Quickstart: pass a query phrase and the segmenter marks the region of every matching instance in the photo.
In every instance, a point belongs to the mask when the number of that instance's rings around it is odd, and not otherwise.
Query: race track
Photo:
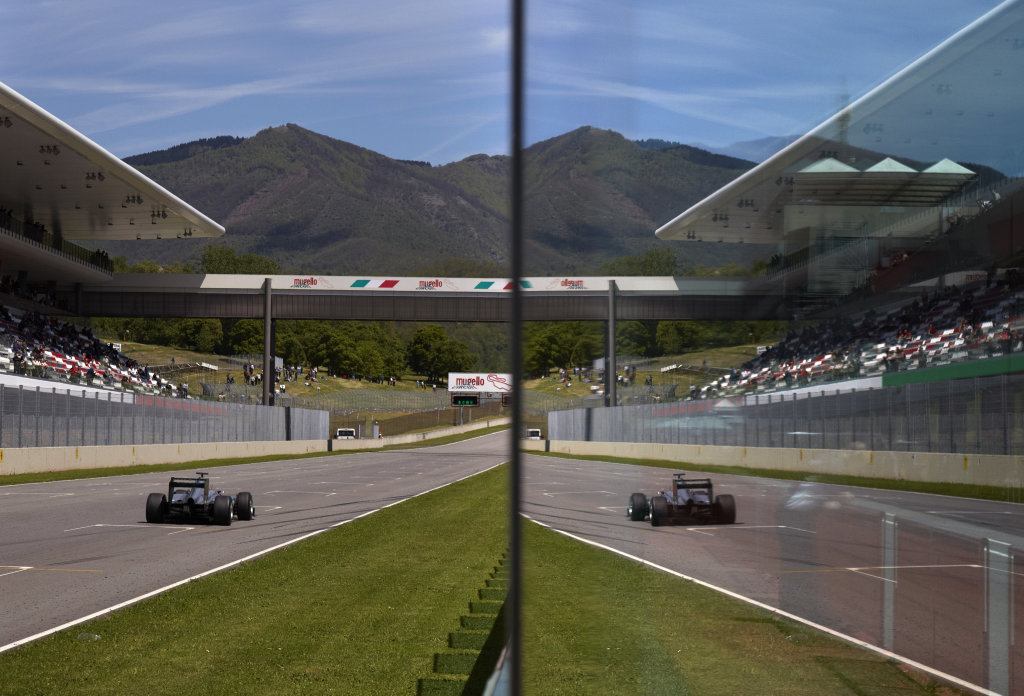
[[[1014,649],[1024,637],[1017,617],[1024,608],[1024,569],[1016,555],[1024,546],[1024,506],[939,496],[733,476],[711,476],[717,494],[730,493],[737,499],[737,524],[725,526],[683,524],[653,528],[649,522],[631,522],[624,516],[630,492],[652,494],[671,486],[672,470],[608,463],[525,456],[524,514],[536,521],[791,614],[891,652],[973,685],[1008,694],[1024,688],[1024,651]]]
[[[1024,655],[1019,616],[1024,603],[1018,554],[1024,546],[1023,506],[938,496],[732,476],[712,476],[716,494],[731,493],[737,500],[737,524],[726,526],[681,524],[654,528],[647,522],[629,522],[624,515],[630,492],[653,493],[670,485],[672,470],[524,455],[524,515],[546,525],[779,610],[911,660],[977,689],[1008,694],[1024,688]],[[508,433],[500,433],[446,446],[220,467],[210,471],[214,486],[231,492],[252,491],[257,508],[257,519],[226,526],[144,523],[144,503],[149,492],[166,490],[167,473],[0,487],[0,650],[89,615],[495,466],[508,459]]]
[[[16,646],[21,641],[164,587],[327,528],[508,461],[508,433],[499,433],[453,444],[412,450],[376,452],[210,468],[211,486],[232,493],[251,491],[258,514],[253,521],[235,521],[230,527],[176,523],[146,524],[145,499],[150,492],[165,492],[172,472],[0,487],[0,651]],[[195,475],[193,470],[180,470],[172,475]]]

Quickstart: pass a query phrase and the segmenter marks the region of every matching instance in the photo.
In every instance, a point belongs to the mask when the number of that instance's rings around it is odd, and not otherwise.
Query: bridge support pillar
[[[272,280],[268,276],[264,283],[264,335],[262,395],[262,405],[270,405],[274,384],[274,374],[272,362]]]
[[[605,405],[613,407],[617,405],[616,387],[617,383],[615,370],[616,360],[615,338],[616,334],[616,303],[617,287],[615,279],[610,279],[609,283],[608,294],[607,344],[605,374]]]

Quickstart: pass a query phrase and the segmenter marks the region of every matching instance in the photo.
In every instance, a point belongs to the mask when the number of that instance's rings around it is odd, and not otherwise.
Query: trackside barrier
[[[327,452],[326,440],[318,439],[300,441],[185,443],[161,445],[128,445],[77,447],[37,447],[0,449],[0,476],[15,474],[174,463],[204,460]]]
[[[431,439],[470,432],[494,426],[509,425],[510,419],[506,417],[475,422],[465,425],[378,439],[332,440],[316,439],[310,440],[235,442],[189,443],[142,445],[0,448],[0,476],[27,473],[190,462],[203,460],[316,453],[349,450],[382,448],[387,445],[411,444]]]
[[[519,444],[526,451],[547,451],[575,455],[607,456],[680,462],[682,468],[686,463],[759,468],[937,483],[972,484],[1008,488],[1024,487],[1024,457],[1017,455],[1002,455],[784,448],[614,442],[560,441],[524,441]]]

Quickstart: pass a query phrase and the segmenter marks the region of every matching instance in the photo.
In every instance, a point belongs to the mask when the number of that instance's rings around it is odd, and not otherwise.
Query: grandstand
[[[71,304],[59,293],[72,294],[84,284],[109,282],[113,277],[111,261],[100,246],[103,241],[154,238],[219,237],[224,228],[4,84],[0,85],[0,175],[6,185],[0,187],[0,379],[9,385],[43,378],[77,388],[117,389],[151,394],[168,393],[174,386],[84,330],[54,318],[71,313]]]
[[[828,320],[800,331],[791,331],[787,337],[731,374],[726,374],[704,386],[698,397],[738,396],[825,385],[837,388],[836,382],[874,377],[1002,357],[1024,352],[1024,286],[1017,268],[1006,269],[1001,279],[972,280],[963,286],[952,284],[930,293],[925,290],[920,298],[891,307],[880,313],[872,309],[855,318]]]

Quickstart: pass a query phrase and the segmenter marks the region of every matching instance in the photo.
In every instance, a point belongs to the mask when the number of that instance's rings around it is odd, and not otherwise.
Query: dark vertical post
[[[609,297],[607,327],[608,331],[607,342],[608,347],[606,356],[605,381],[606,405],[613,407],[617,405],[615,365],[616,361],[615,339],[616,333],[616,296],[617,288],[616,283],[613,278],[609,283]]]
[[[509,675],[508,684],[510,696],[520,696],[522,687],[521,631],[522,579],[522,542],[520,512],[522,505],[522,465],[519,442],[522,432],[522,319],[523,315],[521,277],[523,273],[524,155],[523,157],[525,42],[525,0],[511,0],[511,148],[512,162],[510,187],[511,193],[510,205],[511,209],[510,251],[512,286],[512,305],[510,334],[511,352],[513,413],[510,434],[511,457],[509,507],[510,584],[506,606],[508,663]]]
[[[264,309],[264,340],[263,363],[263,381],[262,402],[264,406],[269,406],[273,385],[272,358],[271,350],[272,308],[272,299],[271,278],[265,278],[264,289],[265,304]]]

